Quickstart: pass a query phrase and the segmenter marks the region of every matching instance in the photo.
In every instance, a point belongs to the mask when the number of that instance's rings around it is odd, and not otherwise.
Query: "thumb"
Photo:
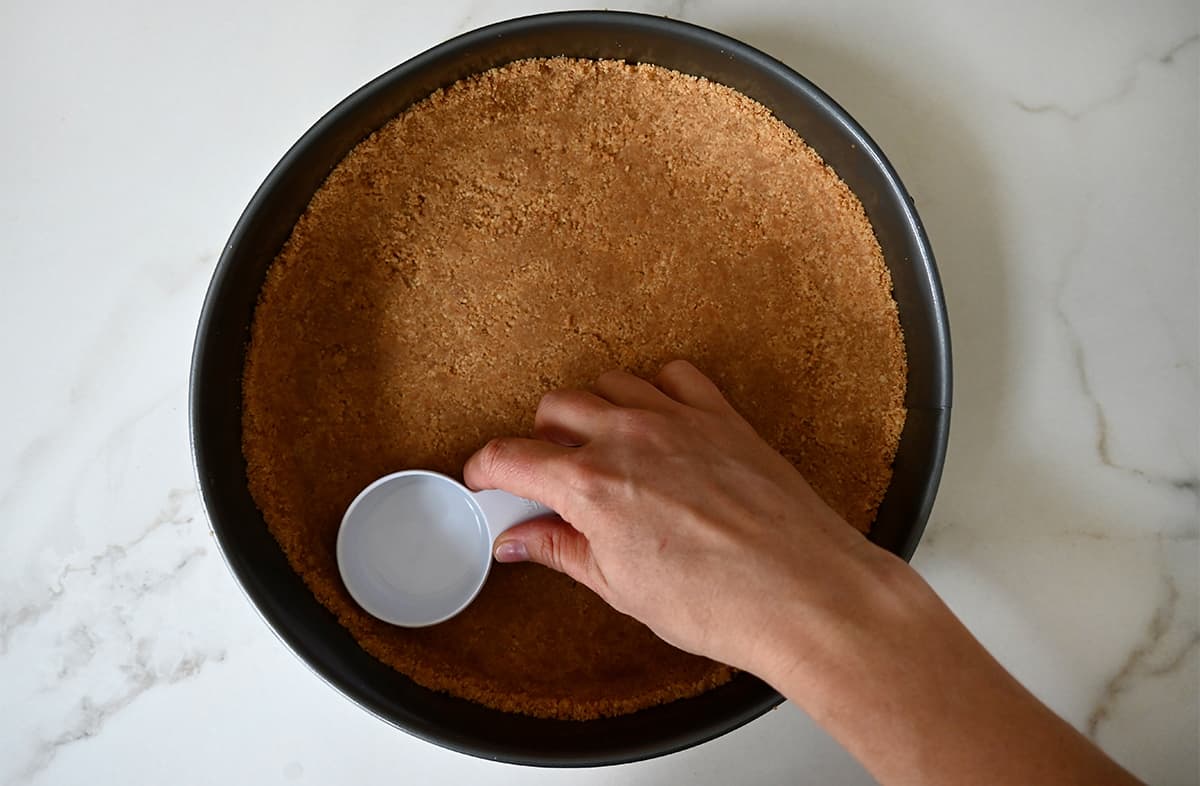
[[[501,534],[494,545],[494,556],[497,561],[503,563],[531,561],[566,574],[579,581],[583,580],[590,557],[590,547],[585,536],[559,517],[543,517],[516,526]]]

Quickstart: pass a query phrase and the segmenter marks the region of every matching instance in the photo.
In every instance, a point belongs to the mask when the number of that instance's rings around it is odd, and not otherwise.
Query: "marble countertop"
[[[420,742],[367,715],[316,678],[272,635],[242,595],[218,554],[194,490],[186,427],[187,369],[197,315],[217,254],[254,189],[291,143],[341,97],[395,64],[467,28],[551,7],[528,1],[373,2],[43,3],[19,0],[0,8],[0,231],[6,283],[0,289],[0,404],[6,414],[0,435],[0,784],[132,783],[582,783],[870,783],[870,777],[798,709],[788,705],[714,742],[657,761],[565,774],[478,761]],[[938,502],[914,563],[989,648],[1044,700],[1138,775],[1156,784],[1198,783],[1198,283],[1200,19],[1194,2],[1004,3],[675,0],[632,7],[712,26],[778,56],[829,92],[867,128],[899,169],[927,225],[943,276],[952,323],[956,389],[950,453]]]

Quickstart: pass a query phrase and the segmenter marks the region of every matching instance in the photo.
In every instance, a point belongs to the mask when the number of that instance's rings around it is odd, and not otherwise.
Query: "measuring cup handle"
[[[485,490],[472,493],[476,501],[484,513],[490,537],[492,542],[503,532],[519,523],[547,515],[553,515],[554,511],[532,500],[516,496],[500,490]]]

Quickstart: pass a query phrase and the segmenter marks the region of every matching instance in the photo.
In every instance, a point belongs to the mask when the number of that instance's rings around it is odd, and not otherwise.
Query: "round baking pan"
[[[466,76],[519,59],[562,55],[653,63],[725,84],[764,104],[811,145],[860,198],[873,225],[892,276],[908,356],[907,417],[895,462],[894,474],[870,537],[877,544],[907,559],[914,552],[934,499],[944,458],[948,430],[951,380],[948,328],[941,289],[929,243],[907,192],[881,151],[854,120],[818,88],[780,62],[736,40],[696,26],[662,18],[622,12],[564,12],[508,20],[454,38],[389,71],[346,98],[305,133],[266,178],[240,218],[217,265],[199,321],[192,362],[190,390],[190,433],[199,489],[214,533],[231,571],[269,626],[315,673],[366,710],[412,734],[445,747],[488,759],[542,766],[590,766],[621,763],[670,753],[724,734],[781,703],[780,694],[746,673],[700,696],[614,718],[582,722],[546,720],[503,713],[423,688],[364,652],[291,569],[249,493],[241,444],[241,378],[254,308],[268,268],[312,196],[332,169],[358,142],[414,102]]]

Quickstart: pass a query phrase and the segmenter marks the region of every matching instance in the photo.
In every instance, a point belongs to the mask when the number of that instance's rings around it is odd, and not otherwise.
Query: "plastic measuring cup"
[[[500,534],[518,523],[554,512],[539,503],[497,490],[474,492],[448,476],[425,470],[407,470],[385,476],[368,485],[346,509],[337,537],[336,558],[343,581],[352,598],[371,615],[397,626],[418,627],[433,625],[453,617],[471,603],[481,589],[491,568],[493,543]]]

